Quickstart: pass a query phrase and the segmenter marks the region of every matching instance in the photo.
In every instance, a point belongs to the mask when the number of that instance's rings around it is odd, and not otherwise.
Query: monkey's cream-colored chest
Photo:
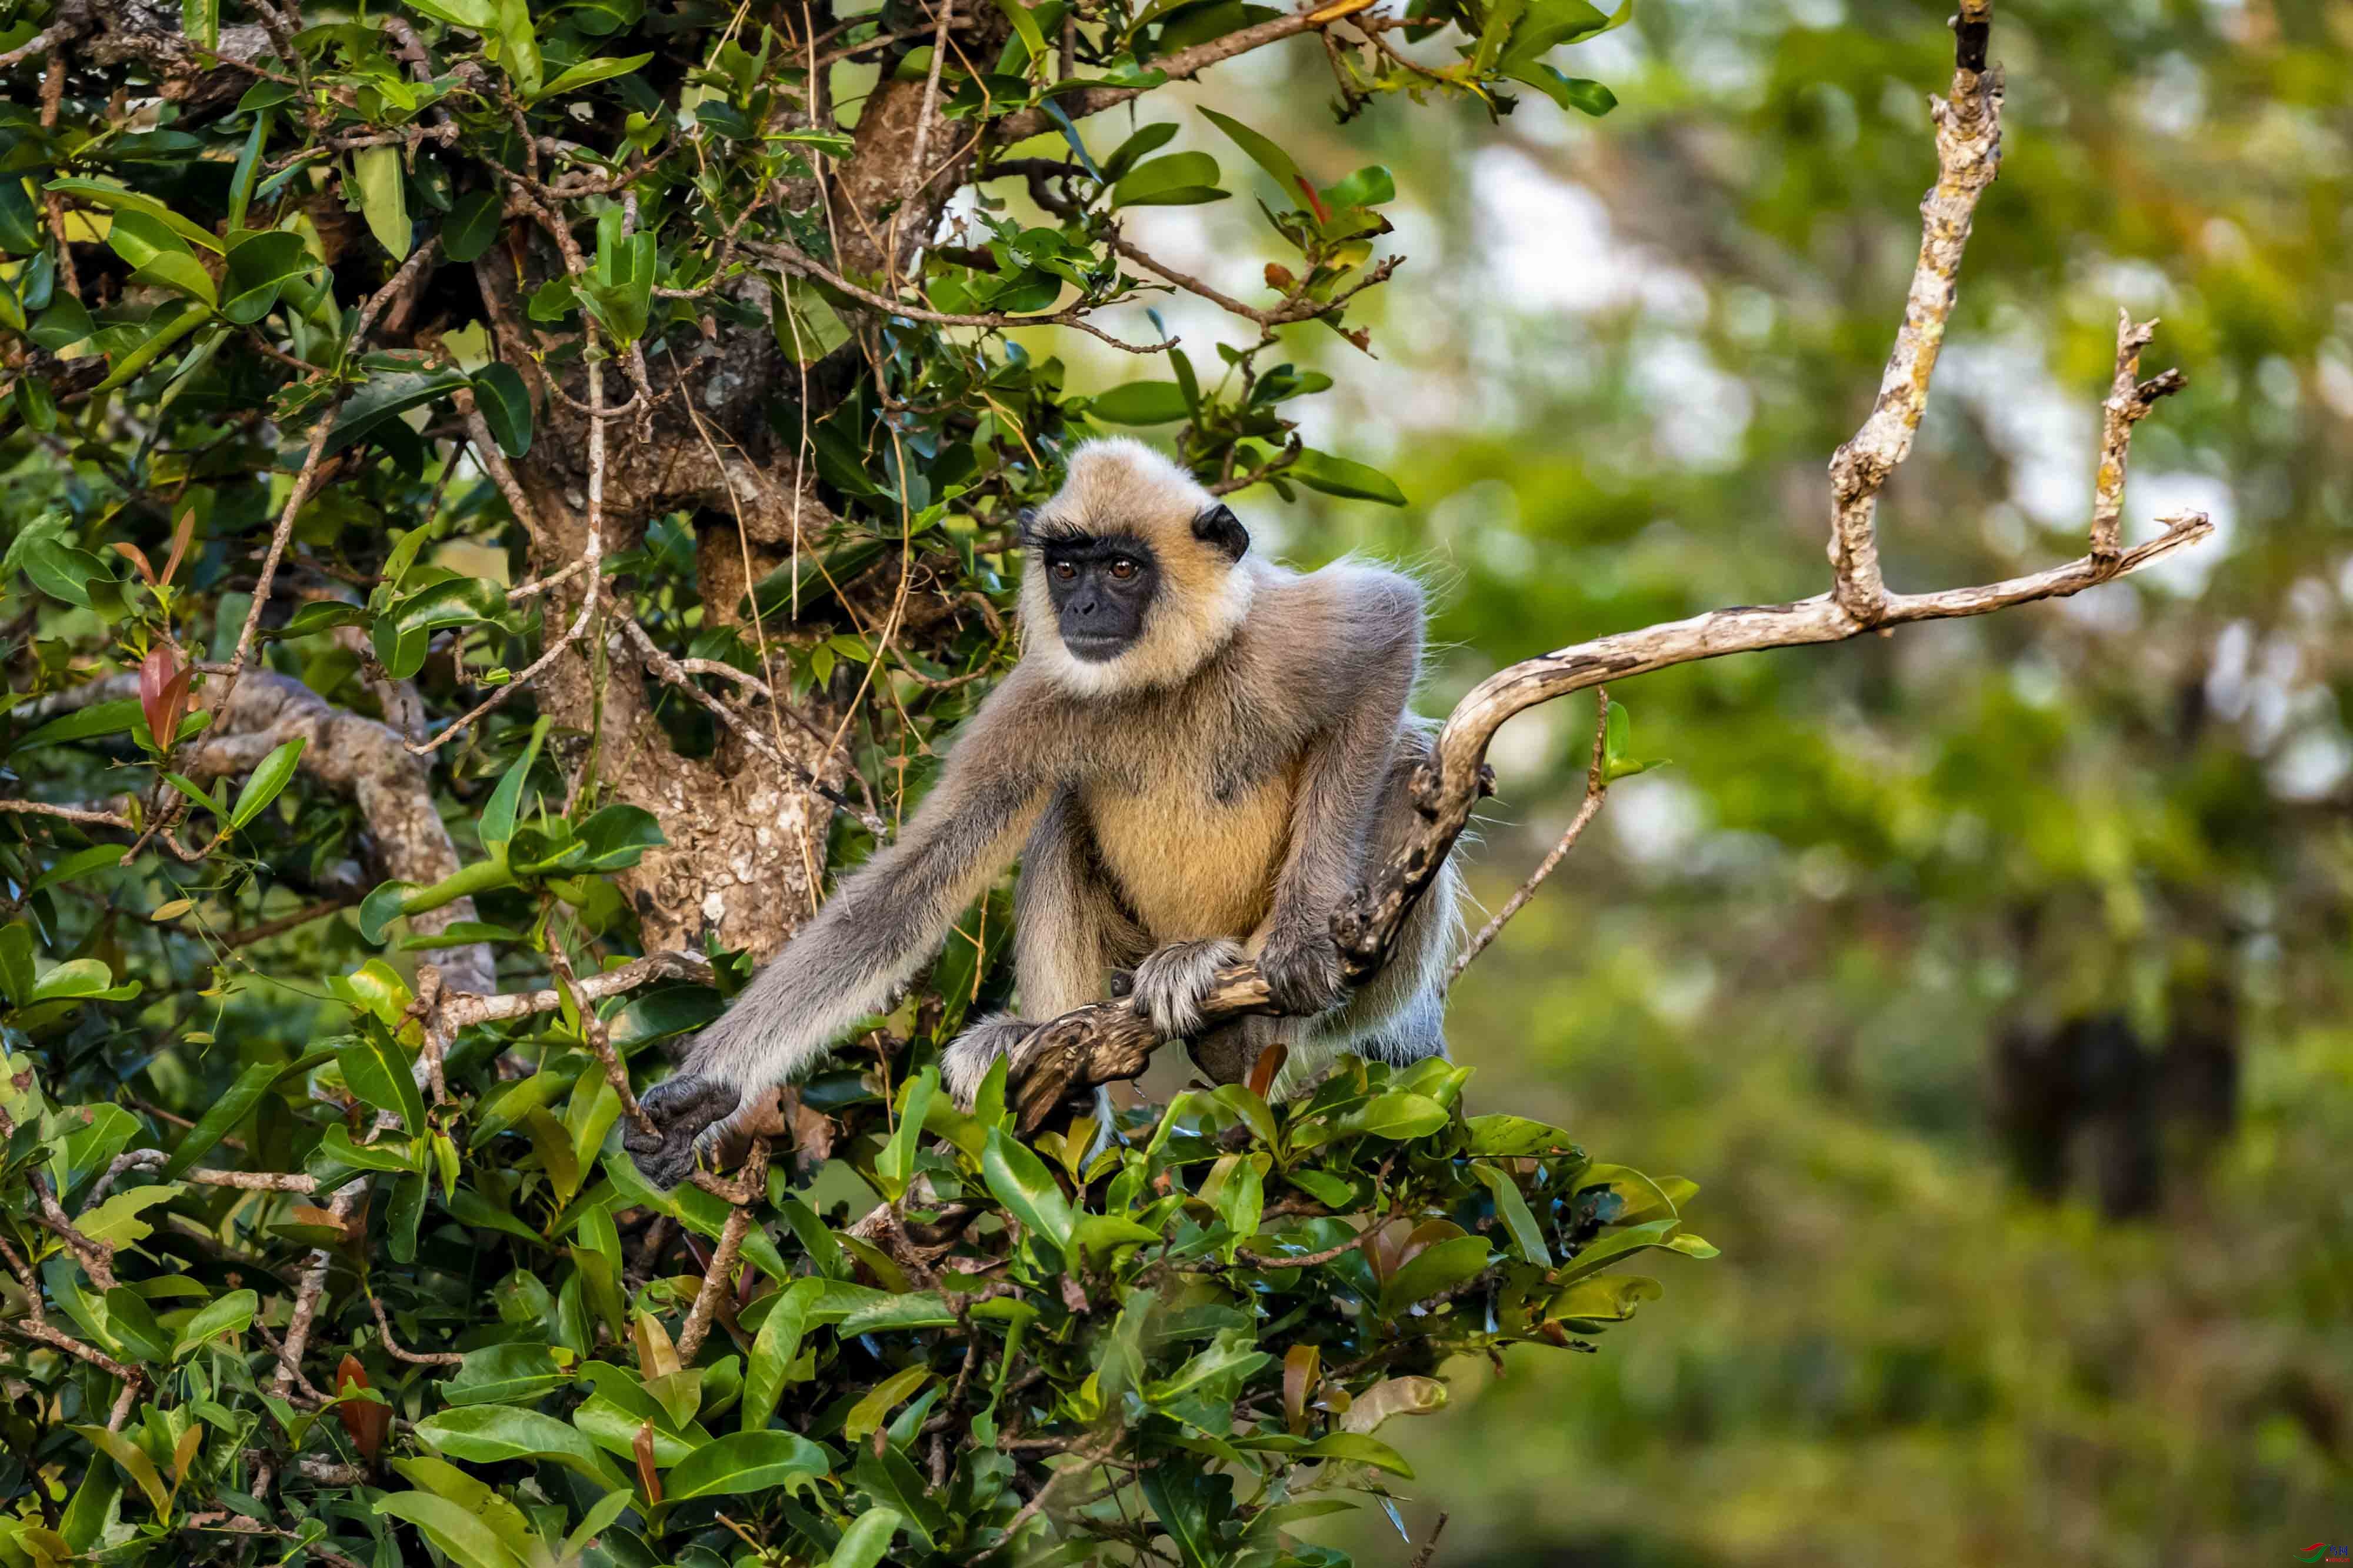
[[[1288,839],[1295,780],[1286,769],[1256,786],[1219,802],[1198,778],[1161,781],[1140,790],[1102,786],[1087,791],[1084,804],[1103,861],[1155,943],[1218,937],[1245,940],[1266,915]]]

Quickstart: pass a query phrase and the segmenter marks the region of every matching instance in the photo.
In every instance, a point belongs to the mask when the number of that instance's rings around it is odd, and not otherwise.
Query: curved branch
[[[1416,783],[1419,829],[1367,879],[1332,923],[1349,983],[1360,986],[1380,970],[1409,914],[1438,873],[1491,781],[1484,756],[1500,726],[1525,709],[1613,680],[1731,654],[1836,642],[1910,622],[1964,617],[2073,595],[2128,574],[2211,536],[2212,525],[2202,512],[2169,518],[2161,535],[2126,551],[2115,539],[2130,433],[2149,405],[2181,386],[2178,372],[2137,382],[2137,356],[2148,334],[2126,320],[2119,331],[2116,372],[2103,437],[2090,553],[2058,568],[1992,584],[1916,595],[1888,594],[1879,574],[1873,521],[1876,494],[1908,452],[1955,298],[1953,286],[1977,194],[1992,179],[2000,147],[2000,83],[1985,63],[1990,0],[1964,0],[1957,24],[1953,102],[1936,106],[1941,181],[1923,206],[1924,243],[1902,327],[1872,418],[1833,461],[1833,588],[1799,603],[1731,607],[1572,646],[1510,667],[1485,679],[1454,708]],[[1125,1000],[1083,1007],[1041,1026],[1016,1053],[1022,1128],[1033,1129],[1076,1089],[1139,1076],[1160,1041]],[[1222,969],[1200,1009],[1206,1029],[1248,1015],[1273,1013],[1268,986],[1253,963]]]

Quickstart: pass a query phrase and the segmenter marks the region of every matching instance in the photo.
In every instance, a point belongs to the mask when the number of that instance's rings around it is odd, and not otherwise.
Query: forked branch
[[[1606,682],[1736,653],[1840,641],[1906,623],[1970,616],[2075,594],[2128,574],[2208,537],[2212,526],[2202,513],[2170,517],[2158,536],[2127,550],[2117,540],[2126,458],[2133,427],[2155,402],[2184,384],[2178,371],[2139,381],[2138,356],[2155,323],[2124,322],[2105,424],[2089,553],[2063,566],[1993,584],[1921,594],[1890,594],[1881,575],[1874,531],[1876,498],[1910,451],[1956,297],[1957,279],[1978,199],[1999,172],[2002,86],[1987,56],[1991,0],[1964,0],[1956,21],[1956,68],[1948,98],[1932,100],[1939,164],[1938,181],[1923,203],[1922,245],[1901,325],[1870,417],[1831,463],[1832,585],[1827,593],[1791,604],[1736,606],[1577,645],[1514,665],[1487,679],[1453,710],[1417,784],[1420,831],[1369,879],[1334,922],[1348,977],[1359,985],[1379,970],[1409,912],[1433,879],[1488,786],[1484,755],[1501,724],[1527,709]],[[1124,1001],[1081,1008],[1044,1025],[1018,1054],[1022,1126],[1033,1129],[1076,1089],[1139,1076],[1161,1041]],[[1200,1008],[1207,1026],[1273,1010],[1265,982],[1251,963],[1225,969]]]

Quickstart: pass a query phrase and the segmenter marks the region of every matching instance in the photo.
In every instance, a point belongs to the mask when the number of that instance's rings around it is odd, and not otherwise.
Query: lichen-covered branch
[[[1831,464],[1833,522],[1829,553],[1834,570],[1834,595],[1845,612],[1867,625],[1878,623],[1886,598],[1873,530],[1876,500],[1889,476],[1907,457],[1926,407],[1931,379],[1957,295],[1957,277],[1978,199],[1998,175],[2001,152],[2002,82],[1999,72],[1988,68],[1985,48],[1991,0],[1965,0],[1956,22],[1956,67],[1949,98],[1930,100],[1939,167],[1937,182],[1922,202],[1923,238],[1901,325],[1871,415],[1855,437],[1839,448]]]

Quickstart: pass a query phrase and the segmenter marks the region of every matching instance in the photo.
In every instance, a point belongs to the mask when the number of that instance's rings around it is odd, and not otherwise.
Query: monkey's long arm
[[[1420,664],[1424,610],[1421,591],[1410,579],[1375,567],[1332,568],[1335,581],[1326,607],[1333,633],[1312,645],[1348,650],[1349,658],[1292,689],[1325,694],[1333,708],[1306,757],[1293,815],[1291,841],[1277,879],[1260,964],[1284,1011],[1314,1012],[1340,999],[1345,990],[1329,922],[1357,881],[1369,830]]]
[[[937,949],[956,914],[1009,864],[1047,799],[1052,746],[1020,686],[1009,680],[968,723],[950,756],[946,772],[898,838],[842,883],[827,903],[689,1049],[681,1073],[649,1089],[641,1101],[660,1136],[632,1129],[624,1142],[649,1180],[667,1188],[691,1172],[698,1144],[707,1151],[731,1130],[731,1120],[757,1109],[757,1091],[789,1079],[827,1050],[844,1029],[876,1008]]]

